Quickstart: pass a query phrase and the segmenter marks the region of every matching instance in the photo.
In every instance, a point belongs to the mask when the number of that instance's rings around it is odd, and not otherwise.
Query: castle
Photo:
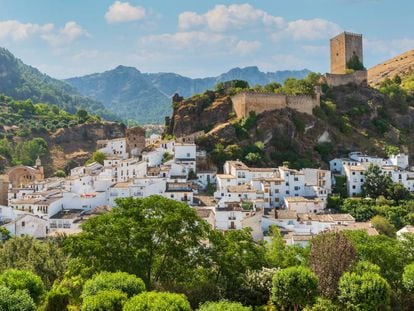
[[[329,86],[332,87],[350,84],[363,85],[367,85],[367,70],[357,70],[352,72],[348,72],[348,63],[355,55],[362,65],[363,57],[363,50],[362,35],[347,32],[343,32],[330,40],[330,55],[331,73],[326,73],[321,80]],[[308,95],[290,95],[270,93],[244,92],[232,96],[233,110],[238,118],[244,118],[248,116],[250,112],[254,112],[258,114],[267,111],[278,110],[286,108],[290,108],[303,113],[312,114],[314,108],[320,105],[320,100],[321,90],[317,88],[314,96]]]

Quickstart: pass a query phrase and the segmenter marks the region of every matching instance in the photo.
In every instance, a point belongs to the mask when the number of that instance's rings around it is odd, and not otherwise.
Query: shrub
[[[247,307],[237,302],[224,301],[221,301],[217,302],[207,302],[201,305],[199,309],[197,310],[202,311],[251,311],[252,309],[251,307]]]
[[[60,287],[56,287],[51,289],[48,293],[46,297],[46,301],[44,311],[66,311],[69,303],[70,295],[69,291],[67,289]]]
[[[28,291],[22,290],[13,291],[5,286],[0,286],[0,310],[9,311],[36,311],[36,306],[33,300],[27,292]]]
[[[38,303],[40,300],[44,292],[44,285],[40,277],[30,271],[26,270],[9,269],[4,272],[0,277],[0,283],[14,291],[19,290],[27,290],[27,291],[34,302]]]
[[[181,294],[162,292],[145,292],[133,297],[126,303],[125,303],[123,311],[157,311],[161,310],[166,311],[192,311],[189,303],[185,296]]]
[[[94,295],[101,291],[114,290],[118,290],[122,292],[127,294],[128,297],[131,297],[144,291],[145,291],[145,285],[143,281],[139,278],[134,275],[123,272],[117,272],[113,273],[109,272],[101,272],[85,283],[82,293],[82,297],[86,297]]]
[[[119,290],[103,290],[94,295],[84,298],[81,309],[83,311],[123,311],[123,306],[127,300],[127,295]]]

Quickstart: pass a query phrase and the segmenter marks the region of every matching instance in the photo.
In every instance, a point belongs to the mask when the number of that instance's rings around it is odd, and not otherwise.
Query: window
[[[352,172],[352,175],[355,175],[355,172]]]
[[[294,181],[298,181],[299,180],[298,177],[294,177]]]
[[[190,157],[190,153],[187,153],[187,157],[189,158]]]
[[[22,227],[25,227],[25,221],[22,221],[21,224]]]
[[[356,186],[354,185],[353,184],[352,189],[356,189]]]

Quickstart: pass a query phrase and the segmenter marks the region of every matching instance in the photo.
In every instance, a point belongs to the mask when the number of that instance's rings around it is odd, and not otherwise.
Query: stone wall
[[[240,93],[232,97],[233,109],[238,118],[244,118],[248,116],[251,111],[253,111],[257,114],[267,111],[278,110],[286,108],[290,108],[298,111],[304,113],[312,114],[313,108],[320,105],[320,100],[319,93],[315,96],[305,95],[293,96],[282,94],[247,92]]]
[[[332,74],[326,73],[325,75],[325,79],[328,86],[333,87],[350,84],[363,85],[367,85],[367,72],[368,71],[365,70],[361,71],[355,71],[354,73],[346,74]]]

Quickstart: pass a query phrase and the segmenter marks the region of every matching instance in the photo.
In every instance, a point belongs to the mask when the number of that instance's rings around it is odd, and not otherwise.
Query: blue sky
[[[369,67],[407,50],[414,48],[414,0],[288,0],[226,1],[194,0],[131,0],[127,1],[101,0],[0,0],[0,46],[5,47],[25,62],[54,77],[64,78],[109,70],[121,64],[135,67],[144,72],[174,72],[192,77],[202,77],[216,75],[235,67],[256,65],[263,71],[307,68],[319,72],[329,71],[329,37],[345,30],[364,34],[364,64]]]

